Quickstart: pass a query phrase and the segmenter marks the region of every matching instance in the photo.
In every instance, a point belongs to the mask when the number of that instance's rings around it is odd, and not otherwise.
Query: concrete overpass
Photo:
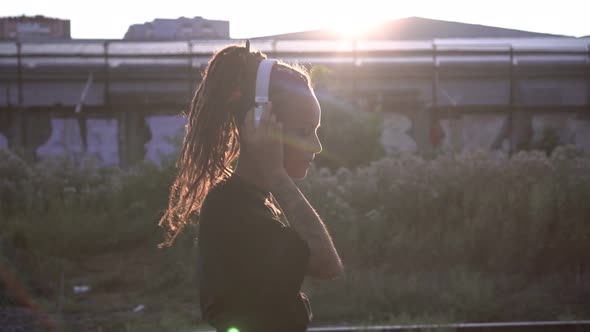
[[[478,39],[444,39],[428,41],[344,40],[317,41],[309,40],[254,40],[251,45],[274,57],[311,66],[324,66],[331,74],[318,85],[318,94],[346,103],[359,111],[380,109],[386,113],[382,142],[388,151],[447,148],[459,151],[478,148],[514,151],[540,138],[545,128],[553,128],[563,141],[590,150],[590,38],[554,38]],[[184,121],[178,114],[186,109],[193,92],[199,82],[201,72],[214,51],[228,44],[242,41],[212,40],[181,42],[135,42],[116,40],[73,40],[61,42],[0,42],[0,146],[23,147],[32,159],[60,153],[81,154],[86,153],[97,154],[105,164],[129,164],[145,158],[157,161],[160,153],[168,153],[173,148],[165,138],[182,129]]]

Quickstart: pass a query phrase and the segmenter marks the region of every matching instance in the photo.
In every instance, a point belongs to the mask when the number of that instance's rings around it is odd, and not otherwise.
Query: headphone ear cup
[[[260,62],[257,71],[255,89],[255,102],[269,102],[269,97],[270,79],[273,66],[279,62],[275,59],[265,59]]]
[[[258,66],[256,78],[255,91],[254,126],[257,127],[259,126],[262,115],[266,105],[269,101],[270,78],[273,66],[279,61],[275,59],[263,59]]]
[[[257,128],[260,126],[260,122],[263,114],[266,103],[257,103],[253,110],[254,112],[254,127]]]

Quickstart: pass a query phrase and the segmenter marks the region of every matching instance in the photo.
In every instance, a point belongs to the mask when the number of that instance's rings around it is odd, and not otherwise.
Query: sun
[[[374,24],[362,24],[355,23],[357,24],[339,24],[332,28],[332,29],[340,38],[345,39],[357,39],[361,38],[365,35],[370,31]]]
[[[351,9],[347,12],[341,12],[328,20],[329,28],[331,30],[338,36],[343,39],[361,39],[369,32],[377,28],[379,24],[385,21],[383,14],[376,11],[366,12],[368,11],[361,11],[357,12]]]

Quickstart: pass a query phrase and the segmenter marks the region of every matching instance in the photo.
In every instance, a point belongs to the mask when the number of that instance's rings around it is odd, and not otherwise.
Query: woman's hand
[[[248,167],[253,169],[260,176],[269,182],[274,177],[281,175],[285,172],[283,165],[283,147],[282,136],[283,134],[282,123],[278,121],[272,110],[272,105],[269,101],[265,106],[260,122],[257,127],[255,124],[255,110],[250,110],[247,114],[241,129],[241,152],[240,163],[245,162],[249,164]]]
[[[263,113],[259,126],[254,125],[254,111],[250,111],[246,116],[245,121],[241,128],[240,135],[241,149],[238,169],[247,172],[250,180],[256,177],[256,183],[261,184],[274,195],[286,216],[289,223],[308,245],[310,249],[310,256],[308,268],[308,274],[316,278],[331,279],[341,275],[343,270],[342,263],[325,226],[313,208],[289,176],[283,166],[283,144],[282,140],[283,130],[282,125],[272,112],[272,106],[269,104]]]

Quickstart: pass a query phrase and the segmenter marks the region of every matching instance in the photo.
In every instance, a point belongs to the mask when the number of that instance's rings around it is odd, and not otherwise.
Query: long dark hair
[[[266,55],[258,51],[250,52],[250,46],[230,45],[215,53],[209,62],[194,96],[187,117],[186,130],[182,149],[177,163],[178,173],[170,189],[168,208],[159,221],[160,226],[166,228],[166,239],[160,246],[170,246],[188,222],[196,222],[202,204],[210,189],[219,182],[233,174],[232,163],[240,152],[238,124],[242,122],[247,112],[254,104],[254,92],[257,68]],[[302,82],[309,87],[310,83],[308,72],[302,67],[281,63],[274,66],[271,75],[270,97],[273,102],[283,92],[287,90],[285,85],[277,83]]]

